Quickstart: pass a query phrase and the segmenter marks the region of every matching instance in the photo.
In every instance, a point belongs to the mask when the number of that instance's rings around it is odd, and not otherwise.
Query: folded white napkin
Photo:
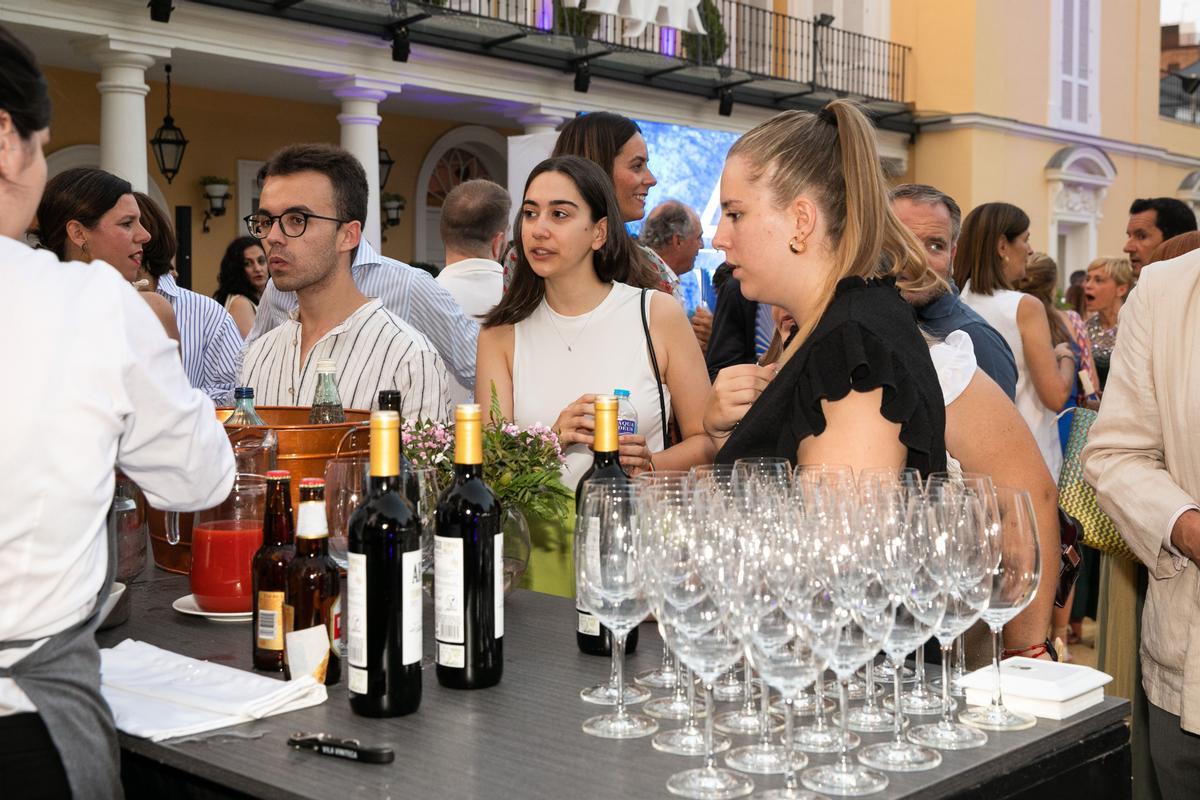
[[[135,640],[125,640],[114,648],[101,650],[102,693],[113,711],[118,729],[126,733],[156,741],[203,732],[323,703],[327,696],[325,686],[309,675],[285,682],[226,666],[194,659]]]

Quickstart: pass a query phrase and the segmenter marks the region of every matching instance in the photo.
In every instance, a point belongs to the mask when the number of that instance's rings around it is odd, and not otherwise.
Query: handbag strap
[[[645,338],[657,387],[660,409],[664,451],[670,447],[669,431],[664,392],[658,363],[649,328],[647,310],[647,294],[650,289],[642,288],[641,293],[641,316]]]

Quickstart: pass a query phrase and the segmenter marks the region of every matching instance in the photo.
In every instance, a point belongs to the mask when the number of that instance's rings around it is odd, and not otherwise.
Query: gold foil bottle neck
[[[370,456],[370,475],[376,477],[394,476],[399,475],[399,416],[397,412],[384,410],[372,412],[370,423],[371,433]]]
[[[598,395],[594,400],[595,416],[595,430],[593,451],[601,453],[615,452],[619,449],[617,416],[618,412],[618,401],[616,397],[611,395]]]
[[[456,421],[455,440],[455,464],[478,465],[483,464],[482,449],[482,418],[481,407],[477,404],[461,404],[456,407],[455,417]]]

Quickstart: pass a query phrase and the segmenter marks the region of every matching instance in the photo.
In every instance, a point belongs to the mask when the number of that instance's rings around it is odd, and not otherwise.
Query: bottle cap
[[[321,478],[311,477],[301,478],[299,483],[300,487],[322,487],[325,485],[325,481]]]
[[[271,470],[266,473],[267,480],[290,480],[291,476],[290,471],[284,470]]]
[[[337,362],[332,359],[322,359],[318,361],[316,366],[318,374],[327,373],[336,373],[337,369]]]
[[[460,404],[456,406],[455,417],[457,421],[467,421],[482,420],[481,406],[478,404]]]
[[[630,398],[630,391],[626,389],[615,389],[612,394],[618,398]]]
[[[235,399],[254,399],[254,389],[251,387],[235,387],[234,394]]]

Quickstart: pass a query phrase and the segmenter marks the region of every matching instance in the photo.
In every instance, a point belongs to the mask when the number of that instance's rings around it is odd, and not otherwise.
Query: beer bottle
[[[263,543],[252,559],[253,620],[252,628],[254,668],[266,671],[282,671],[284,642],[283,611],[286,589],[288,567],[294,555],[294,523],[290,489],[290,472],[283,470],[272,470],[267,473],[266,509],[263,525]]]
[[[300,503],[297,516],[296,553],[288,569],[284,616],[285,633],[318,627],[325,631],[329,644],[328,660],[323,668],[323,680],[326,685],[334,685],[340,681],[341,661],[340,644],[341,610],[340,577],[338,569],[328,552],[328,529],[324,496],[324,481],[319,478],[303,478],[300,483]],[[284,672],[288,680],[292,678],[285,637]]]

